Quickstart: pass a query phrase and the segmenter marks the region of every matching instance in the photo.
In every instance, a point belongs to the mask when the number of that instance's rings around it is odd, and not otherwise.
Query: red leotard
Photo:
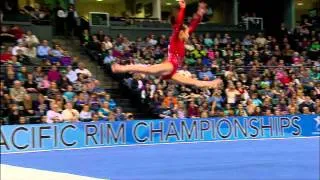
[[[173,26],[173,33],[170,39],[170,41],[168,53],[168,58],[166,61],[172,64],[173,68],[172,72],[168,75],[162,77],[163,80],[170,79],[176,73],[179,67],[183,64],[183,60],[185,55],[185,49],[184,44],[185,42],[179,38],[180,27],[182,26],[184,18],[185,8],[180,8],[176,22]],[[189,33],[192,33],[196,28],[201,21],[201,16],[197,14],[195,18],[193,18],[190,24],[189,29]]]

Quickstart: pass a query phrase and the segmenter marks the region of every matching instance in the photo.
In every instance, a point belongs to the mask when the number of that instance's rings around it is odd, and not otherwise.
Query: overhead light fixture
[[[102,0],[95,0],[99,2],[104,1]]]
[[[300,6],[304,5],[303,4],[303,1],[302,0],[298,0],[298,1],[297,5]]]
[[[173,4],[169,2],[166,3],[167,6],[171,6]]]

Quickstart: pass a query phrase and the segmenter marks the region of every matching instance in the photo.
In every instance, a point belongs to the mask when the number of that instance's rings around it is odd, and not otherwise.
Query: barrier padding
[[[77,149],[104,146],[137,145],[142,144],[176,143],[181,142],[213,141],[230,140],[253,139],[283,138],[320,136],[320,116],[316,115],[301,115],[297,116],[270,116],[248,117],[231,117],[219,118],[197,119],[177,119],[145,120],[123,121],[115,122],[75,123],[20,125],[7,125],[1,126],[1,153],[11,153],[37,151],[42,151],[60,149]]]

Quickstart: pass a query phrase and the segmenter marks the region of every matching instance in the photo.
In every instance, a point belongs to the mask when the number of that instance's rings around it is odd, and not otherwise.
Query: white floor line
[[[40,150],[29,151],[13,152],[0,153],[1,155],[14,154],[32,153],[43,152],[59,151],[74,150],[94,149],[104,148],[108,148],[127,147],[144,146],[148,146],[167,145],[186,144],[208,143],[216,143],[229,142],[248,141],[258,141],[277,140],[283,140],[302,139],[320,139],[320,136],[310,136],[308,137],[300,137],[280,138],[268,138],[250,139],[246,139],[226,140],[222,140],[206,141],[202,141],[182,142],[163,143],[145,144],[139,144],[119,145],[115,145],[91,147],[71,148],[60,149]]]
[[[106,179],[100,179],[83,176],[81,176],[65,173],[52,172],[52,171],[39,170],[30,168],[26,168],[15,166],[1,164],[1,172],[0,179],[3,180],[108,180]]]

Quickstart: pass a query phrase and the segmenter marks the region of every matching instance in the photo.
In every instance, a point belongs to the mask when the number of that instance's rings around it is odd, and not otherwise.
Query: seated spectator
[[[98,122],[100,119],[100,117],[98,113],[92,113],[92,119],[91,117],[92,121],[90,122]]]
[[[0,34],[0,41],[3,42],[16,42],[17,39],[16,38],[14,34],[11,33],[13,32],[10,32],[8,27],[7,26],[3,26],[2,24]]]
[[[65,122],[78,122],[79,120],[79,112],[75,109],[73,109],[73,104],[71,102],[67,102],[65,105],[65,110],[62,111],[62,117]]]
[[[22,88],[21,82],[17,80],[15,81],[14,82],[14,87],[10,89],[10,95],[11,97],[14,101],[15,102],[19,104],[21,104],[23,102],[24,98],[27,93],[27,92],[23,86]]]
[[[118,107],[115,109],[115,120],[118,121],[122,121],[126,120],[126,118],[125,113],[122,112],[122,108]],[[107,120],[112,121],[110,119]]]
[[[106,55],[103,61],[105,65],[106,64],[110,64],[116,61],[116,58],[110,53]]]
[[[48,79],[48,75],[44,75],[42,80],[38,83],[38,86],[37,86],[40,92],[45,94],[49,88],[51,83]]]
[[[214,77],[213,73],[209,70],[208,71],[207,67],[203,67],[202,71],[200,72],[199,72],[198,76],[200,80],[210,81],[214,79]]]
[[[39,94],[38,97],[37,101],[34,102],[35,112],[36,110],[36,115],[40,116],[44,116],[46,115],[48,110],[49,110],[50,104],[50,103],[47,99],[47,97],[46,97],[41,94]]]
[[[208,103],[210,104],[214,103],[216,108],[221,110],[224,102],[224,99],[222,95],[220,94],[222,94],[221,90],[216,89],[215,91],[214,89],[214,92],[211,97],[208,98]]]
[[[38,38],[31,32],[33,31],[28,30],[27,33],[24,38],[24,42],[29,46],[31,47],[35,47],[40,43]]]
[[[169,91],[167,94],[167,95],[164,99],[162,103],[162,106],[165,108],[171,109],[176,106],[178,105],[178,103],[177,98],[173,96],[173,91]]]
[[[57,104],[53,103],[49,106],[51,106],[51,110],[47,111],[46,117],[47,115],[47,122],[45,123],[59,123],[64,121],[63,117],[61,113],[59,113],[58,108],[59,108]]]
[[[73,83],[78,79],[77,73],[72,69],[72,66],[68,66],[67,68],[67,72],[66,76],[72,84]]]
[[[176,115],[177,115],[177,118],[181,119],[186,118],[187,114],[187,111],[185,105],[182,101],[179,101],[177,106],[176,106],[174,110]]]
[[[63,51],[59,45],[57,44],[55,44],[52,49],[51,48],[48,52],[49,56],[47,58],[50,60],[51,64],[54,64],[60,61],[60,60],[64,55],[63,56]]]
[[[47,91],[46,93],[48,97],[48,99],[53,99],[57,96],[56,95],[61,93],[59,89],[58,88],[57,83],[53,82],[50,82],[50,86]]]
[[[62,75],[61,79],[58,84],[59,87],[62,92],[68,91],[67,90],[68,86],[71,86],[72,88],[72,85],[68,79],[65,75]]]
[[[211,46],[215,44],[214,43],[212,39],[213,38],[211,38],[209,33],[206,33],[205,35],[204,44],[208,47],[213,47]]]
[[[79,63],[78,68],[74,71],[78,74],[83,74],[89,77],[93,76],[92,75],[91,72],[87,69],[85,67],[84,63]]]
[[[36,107],[35,109],[34,103],[30,95],[28,94],[26,94],[24,99],[23,104],[24,115],[27,116],[34,116],[36,114],[35,111]]]
[[[306,96],[304,101],[299,105],[299,108],[300,112],[315,112],[315,105],[314,100],[313,102],[310,96]],[[304,110],[304,107],[308,107],[306,108]],[[306,110],[308,111],[305,111]]]
[[[100,107],[98,111],[99,113],[99,117],[105,120],[108,120],[108,116],[111,111],[109,106],[109,102],[105,102],[103,103],[101,109]]]
[[[19,43],[15,46],[12,48],[12,55],[16,56],[17,54],[18,56],[18,50],[21,50],[23,55],[24,53],[25,55],[27,48],[26,49],[25,44],[22,42]]]
[[[37,84],[36,83],[33,79],[33,75],[30,73],[28,73],[27,76],[27,81],[25,81],[24,86],[24,87],[28,93],[36,93],[38,92],[37,88]]]
[[[26,66],[21,66],[20,71],[17,72],[17,79],[23,83],[26,81],[27,81],[27,77],[28,71]]]
[[[0,58],[0,62],[2,63],[6,63],[11,60],[12,56],[13,56],[12,53],[12,48],[11,46],[7,48],[6,51],[3,52],[3,50],[1,50]],[[6,47],[2,48],[5,49],[5,48]]]
[[[41,45],[38,46],[37,51],[37,57],[40,58],[45,59],[49,57],[49,53],[51,49],[48,45],[48,41],[47,40],[43,40]]]
[[[193,118],[198,118],[200,117],[200,113],[198,108],[194,101],[191,101],[189,104],[187,112],[188,116],[188,117]]]
[[[19,119],[19,125],[27,124],[27,118],[24,116],[20,116]]]
[[[53,65],[49,72],[48,73],[48,80],[51,82],[57,82],[61,79],[61,75],[57,68],[57,66]]]
[[[110,109],[113,110],[115,109],[117,105],[115,101],[112,99],[111,98],[110,94],[105,94],[102,104],[104,102],[108,102],[109,104]]]
[[[11,104],[9,108],[8,115],[8,124],[11,125],[20,123],[18,121],[21,116],[23,116],[23,111],[22,113],[21,107],[20,107],[16,104]]]
[[[82,34],[80,38],[80,44],[83,46],[87,46],[90,40],[90,35],[88,29],[85,29]]]
[[[74,99],[76,95],[73,91],[73,87],[70,85],[68,85],[67,90],[68,91],[64,92],[63,97],[66,101],[67,102],[73,102]]]
[[[34,63],[31,63],[30,56],[29,58],[26,54],[25,56],[26,52],[25,53],[20,49],[17,50],[17,56],[16,54],[17,60],[17,61],[21,63],[22,64],[27,65],[31,65]]]
[[[14,36],[16,40],[17,40],[22,38],[24,34],[24,33],[23,29],[19,26],[17,25],[13,25],[13,27],[9,30],[9,34],[15,35]]]
[[[85,104],[82,109],[79,116],[80,120],[81,121],[86,122],[90,122],[92,119],[92,114],[93,114],[91,110],[90,109],[89,105]]]
[[[95,52],[99,52],[101,48],[101,44],[99,40],[96,35],[93,35],[92,38],[92,40],[88,42],[87,46],[86,46],[90,51]]]

